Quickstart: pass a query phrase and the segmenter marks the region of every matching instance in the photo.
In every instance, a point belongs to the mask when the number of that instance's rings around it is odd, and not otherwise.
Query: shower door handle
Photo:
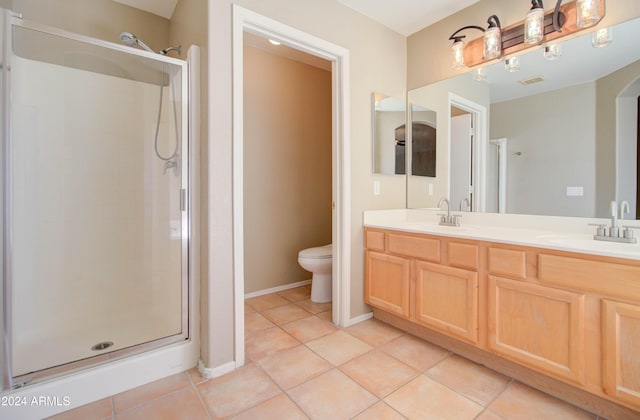
[[[182,188],[180,192],[180,205],[181,211],[186,211],[186,189]]]

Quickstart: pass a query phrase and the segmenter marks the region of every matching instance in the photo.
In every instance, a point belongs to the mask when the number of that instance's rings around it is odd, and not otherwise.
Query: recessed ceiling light
[[[277,46],[281,45],[281,43],[275,40],[271,39],[269,39],[269,42],[273,45]]]

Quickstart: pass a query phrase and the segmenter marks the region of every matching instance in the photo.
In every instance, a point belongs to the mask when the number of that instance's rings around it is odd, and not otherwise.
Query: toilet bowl
[[[301,267],[312,273],[311,298],[311,302],[321,303],[332,302],[332,244],[301,250],[298,255],[298,262]]]

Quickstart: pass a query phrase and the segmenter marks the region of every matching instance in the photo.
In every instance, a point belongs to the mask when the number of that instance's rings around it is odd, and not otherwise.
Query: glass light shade
[[[505,60],[505,69],[510,72],[515,72],[519,70],[520,68],[519,58],[517,57],[512,57]]]
[[[543,38],[544,34],[544,10],[541,8],[534,8],[528,12],[525,20],[524,41],[527,44],[536,44],[541,42]]]
[[[484,59],[492,59],[499,58],[502,53],[502,48],[501,29],[497,27],[491,27],[486,30],[484,37]]]
[[[472,77],[475,81],[483,82],[487,81],[487,77],[483,67],[479,67],[481,68],[477,68]]]
[[[576,22],[577,26],[581,28],[589,27],[595,25],[601,19],[600,12],[600,0],[578,0],[576,5],[577,9],[577,13]]]
[[[592,34],[592,43],[593,47],[600,48],[604,47],[608,45],[612,42],[612,34],[610,28],[601,28]]]
[[[555,44],[551,45],[545,46],[544,51],[544,56],[546,60],[552,61],[557,60],[562,54],[561,46],[558,44]]]
[[[452,69],[457,70],[462,69],[466,67],[464,57],[464,43],[461,41],[455,41],[451,48],[451,65]]]

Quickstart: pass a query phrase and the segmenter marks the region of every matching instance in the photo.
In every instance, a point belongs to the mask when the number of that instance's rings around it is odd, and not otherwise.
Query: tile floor
[[[309,300],[309,286],[246,300],[245,308],[246,352],[247,363],[243,368],[218,378],[204,381],[196,369],[166,378],[59,415],[55,419],[214,419],[223,418],[246,419],[417,419],[478,419],[483,420],[506,419],[598,419],[594,415],[552,397],[373,319],[342,330],[331,324],[331,304],[316,304]]]

